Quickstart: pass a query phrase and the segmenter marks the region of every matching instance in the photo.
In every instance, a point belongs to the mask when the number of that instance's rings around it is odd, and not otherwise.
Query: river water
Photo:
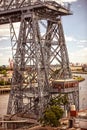
[[[85,81],[81,82],[79,85],[79,106],[80,110],[83,109],[87,109],[87,74],[78,74],[79,75],[80,75],[85,78]],[[6,114],[8,101],[9,95],[7,94],[3,94],[5,95],[0,95],[0,117],[1,117]],[[77,75],[77,74],[76,74],[76,75]]]
[[[1,117],[6,114],[7,110],[7,107],[9,95],[7,94],[2,94],[4,95],[0,95],[0,117]]]
[[[80,110],[83,109],[87,109],[87,74],[81,74],[83,75],[79,74],[80,75],[85,78],[85,81],[81,82],[79,85],[79,106]]]

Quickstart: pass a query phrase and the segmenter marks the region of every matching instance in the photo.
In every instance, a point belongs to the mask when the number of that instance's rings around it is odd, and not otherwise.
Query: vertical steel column
[[[69,66],[69,62],[68,53],[65,42],[64,34],[62,25],[61,20],[60,18],[58,22],[59,34],[59,44],[60,48],[61,60],[61,69],[59,73],[60,76],[61,74],[61,78],[65,79],[72,78],[71,71]]]
[[[46,68],[46,62],[47,62],[46,60],[44,48],[44,44],[42,40],[41,41],[41,36],[39,26],[38,20],[39,21],[37,16],[34,12],[33,14],[33,28],[34,32],[35,46],[36,50],[35,48],[36,55],[36,59],[37,73],[38,90],[39,106],[39,116],[41,116],[41,115],[46,104],[47,104],[46,97],[48,97],[47,101],[48,99],[49,101],[49,96],[50,96],[48,91],[49,85],[47,71],[48,68]]]
[[[50,21],[48,21],[48,25],[45,40],[45,44],[47,55],[48,59],[47,57],[48,62],[47,63],[49,62],[50,68],[51,71],[52,69],[52,67],[50,66],[55,65],[57,64],[59,67],[59,71],[55,78],[56,79],[67,79],[72,78],[71,71],[69,66],[69,62],[68,53],[66,46],[65,41],[63,30],[62,23],[61,24],[61,19],[60,17],[57,21],[56,18],[54,22]],[[49,73],[52,74],[52,73],[53,72]]]
[[[11,41],[12,53],[13,59],[13,61],[16,53],[17,43],[17,38],[15,30],[12,22],[10,18],[9,20],[10,24],[10,33]],[[14,113],[13,100],[14,100],[13,96],[14,98],[14,91],[13,86],[13,82],[12,82],[11,95],[10,93],[9,99],[7,111],[7,114]],[[14,61],[13,62],[14,64]]]
[[[33,105],[35,111],[34,112],[41,116],[43,110],[49,99],[49,94],[48,87],[49,89],[48,74],[48,68],[46,65],[47,60],[46,60],[44,48],[44,44],[42,42],[40,34],[39,25],[39,21],[37,16],[34,12],[33,14],[29,15],[31,17],[26,18],[26,16],[22,16],[22,18],[20,28],[19,36],[16,44],[17,44],[16,52],[14,56],[14,70],[12,82],[12,88],[9,101],[8,108],[8,114],[12,114],[20,112],[27,111],[28,108],[30,110]],[[34,80],[36,80],[37,87],[34,86]],[[25,106],[24,100],[27,99],[28,101]],[[38,100],[37,105],[36,102],[37,98]],[[31,96],[31,97],[28,96],[32,95]],[[13,110],[10,109],[12,108]],[[27,70],[28,68],[28,72]]]
[[[55,12],[51,18],[50,13],[51,9],[46,8],[45,6],[43,9],[34,7],[34,10],[32,6],[32,9],[25,11],[21,12],[21,20],[19,34],[18,38],[17,38],[13,25],[14,24],[10,21],[11,36],[12,48],[13,52],[14,66],[12,82],[12,86],[10,95],[9,99],[8,108],[7,114],[15,114],[20,112],[22,113],[31,114],[31,111],[35,116],[39,117],[41,116],[45,106],[46,106],[49,101],[50,97],[50,85],[52,80],[59,79],[67,79],[72,78],[71,71],[69,67],[69,63],[68,54],[65,42],[64,34],[60,16],[58,17],[59,13],[58,15],[56,11]],[[29,3],[33,1],[28,0],[24,0],[18,1],[18,7],[17,5],[17,1],[15,0],[14,2],[18,8],[23,7],[29,2]],[[52,78],[52,74],[54,71],[54,66],[56,65],[58,70],[59,70],[57,74],[54,78]],[[44,31],[44,36],[43,33],[42,29],[40,26],[40,22],[41,20],[45,22],[41,24],[44,25],[46,24]],[[11,9],[10,6],[13,8],[14,4],[12,1],[8,7]]]
[[[16,43],[12,45],[13,50],[16,45],[17,48],[15,49],[17,49],[14,56],[13,57],[15,62],[14,63],[14,69],[12,81],[12,86],[11,93],[9,99],[8,108],[7,112],[8,114],[13,113],[13,114],[19,112],[17,111],[21,111],[23,107],[23,87],[22,89],[23,85],[24,78],[23,75],[24,77],[25,65],[25,41],[26,43],[25,38],[25,22],[26,21],[22,20],[20,28],[19,38],[17,42],[17,36],[16,39]],[[13,35],[11,35],[11,41],[13,42],[14,40],[12,39],[16,36],[15,33],[12,23],[11,24],[11,34],[13,33]],[[12,109],[14,110],[11,110]]]

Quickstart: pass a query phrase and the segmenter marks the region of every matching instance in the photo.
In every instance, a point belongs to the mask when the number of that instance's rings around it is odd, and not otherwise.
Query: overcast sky
[[[62,17],[62,21],[65,35],[66,43],[68,50],[68,51],[70,62],[77,63],[77,62],[80,63],[87,63],[87,0],[62,0],[66,2],[70,2],[71,4],[71,9],[73,13],[74,14],[70,16],[66,16]],[[11,58],[12,53],[11,50],[10,34],[9,29],[9,25],[0,25],[0,65],[7,65],[8,63],[8,59]],[[15,26],[17,31],[18,25],[17,23]],[[59,0],[55,0],[57,1]]]

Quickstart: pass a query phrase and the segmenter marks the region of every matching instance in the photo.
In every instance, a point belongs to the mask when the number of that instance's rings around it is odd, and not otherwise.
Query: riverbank
[[[10,85],[3,85],[5,86],[0,86],[0,95],[3,94],[9,93],[11,89]]]
[[[5,94],[10,92],[11,88],[0,88],[0,94]]]
[[[72,71],[73,74],[87,74],[87,72],[81,71]]]
[[[27,130],[64,130],[62,129],[57,127],[53,127],[47,126],[45,127],[38,126],[34,127]],[[66,128],[68,129],[63,129],[66,130],[82,130],[79,128]]]
[[[73,75],[73,79],[78,80],[76,81],[81,82],[85,80],[85,78],[81,76]]]

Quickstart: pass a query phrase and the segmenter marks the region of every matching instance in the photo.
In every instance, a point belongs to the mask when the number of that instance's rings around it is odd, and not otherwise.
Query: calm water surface
[[[4,95],[0,95],[0,117],[1,117],[6,114],[8,101],[9,95],[7,94],[2,94]]]
[[[82,74],[82,75],[85,79],[85,81],[84,81],[79,84],[79,96],[80,94],[79,99],[79,105],[80,109],[87,109],[87,75],[86,74]],[[6,114],[8,101],[9,95],[7,94],[3,95],[0,95],[0,117]],[[79,75],[81,75],[80,73]]]
[[[85,78],[85,81],[81,82],[79,85],[79,105],[80,109],[87,109],[87,74],[82,74],[81,76]]]

